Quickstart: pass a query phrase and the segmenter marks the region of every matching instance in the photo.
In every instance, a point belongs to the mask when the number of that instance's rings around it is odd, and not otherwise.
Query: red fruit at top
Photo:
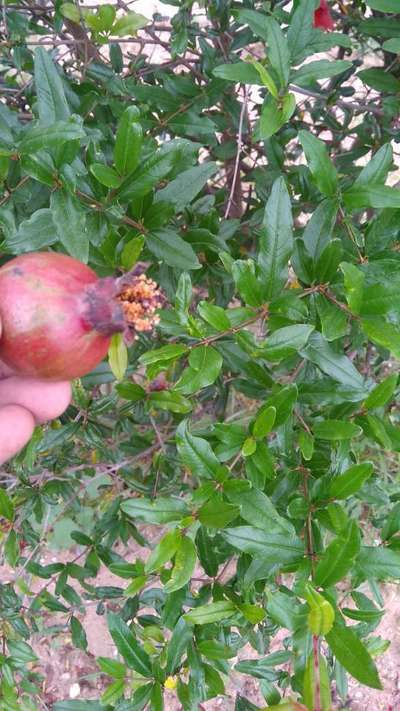
[[[112,333],[125,331],[129,326],[134,330],[150,330],[156,321],[155,310],[160,304],[160,296],[155,284],[142,275],[138,277],[127,275],[119,279],[108,278],[100,279],[91,269],[75,259],[64,255],[38,252],[26,254],[11,260],[0,268],[0,358],[18,374],[54,380],[64,380],[79,377],[91,371],[107,354]]]
[[[320,0],[320,4],[319,9],[315,10],[314,17],[314,27],[324,30],[329,31],[334,29],[334,23],[329,7],[327,0]]]

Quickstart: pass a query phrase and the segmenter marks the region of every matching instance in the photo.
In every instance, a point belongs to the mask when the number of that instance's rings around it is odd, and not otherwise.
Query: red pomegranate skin
[[[322,30],[329,31],[334,30],[334,23],[327,0],[320,0],[320,4],[319,9],[315,10],[314,17],[314,27]]]
[[[53,380],[69,380],[86,374],[102,361],[108,351],[111,333],[98,332],[87,318],[88,309],[87,288],[109,280],[99,280],[95,272],[74,258],[54,253],[36,252],[22,255],[11,260],[0,268],[0,319],[1,325],[0,358],[18,374]]]

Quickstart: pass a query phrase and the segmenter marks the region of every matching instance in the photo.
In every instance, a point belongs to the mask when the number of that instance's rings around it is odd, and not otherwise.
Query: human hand
[[[0,465],[16,454],[30,439],[36,425],[60,416],[68,406],[71,396],[71,388],[69,382],[52,382],[31,378],[20,377],[13,374],[11,370],[0,361]]]

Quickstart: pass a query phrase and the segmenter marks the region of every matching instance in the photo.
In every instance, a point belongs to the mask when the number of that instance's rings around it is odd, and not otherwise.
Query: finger
[[[29,411],[22,407],[15,405],[10,405],[0,408],[0,464],[17,454],[21,448],[25,446],[31,437],[35,427],[35,421],[33,416]]]
[[[37,423],[42,423],[60,416],[69,405],[71,397],[71,385],[67,382],[51,382],[39,380],[31,378],[21,378],[16,376],[12,376],[0,381],[0,407],[10,405],[18,405],[30,411],[33,415]]]

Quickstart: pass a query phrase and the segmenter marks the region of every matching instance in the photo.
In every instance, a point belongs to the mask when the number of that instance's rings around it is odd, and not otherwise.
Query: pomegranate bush
[[[140,15],[125,4],[30,3],[5,4],[1,20],[0,176],[1,180],[0,357],[20,374],[73,379],[74,402],[60,419],[37,429],[27,448],[0,473],[2,644],[0,706],[8,711],[138,711],[142,709],[212,709],[215,697],[222,697],[222,708],[239,710],[328,711],[350,704],[348,678],[380,691],[388,641],[378,634],[385,607],[380,582],[400,579],[398,453],[400,449],[397,360],[400,356],[400,300],[398,155],[400,94],[400,18],[398,0],[201,0],[169,0],[154,17]],[[76,699],[48,686],[40,641],[78,647],[90,670]],[[87,637],[87,610],[94,605],[99,619],[108,619],[107,655],[93,658]],[[49,562],[44,553],[62,547],[69,553]],[[114,584],[102,584],[104,569],[113,574]]]

